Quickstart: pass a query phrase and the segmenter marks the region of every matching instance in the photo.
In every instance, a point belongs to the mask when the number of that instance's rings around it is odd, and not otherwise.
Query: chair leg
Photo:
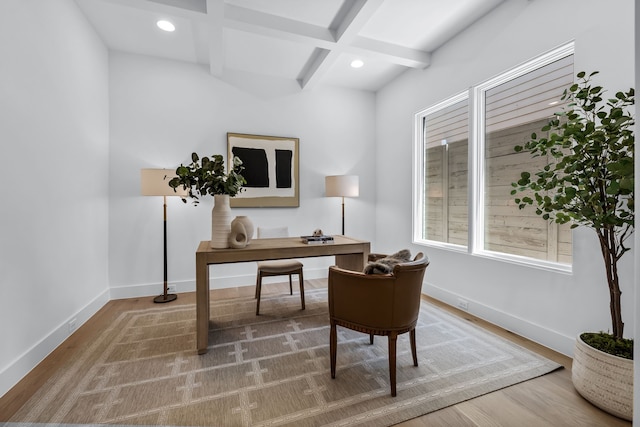
[[[331,378],[335,380],[336,374],[336,370],[337,348],[337,335],[336,324],[331,320],[330,331],[330,354],[331,374]]]
[[[413,359],[414,366],[418,366],[417,352],[416,349],[416,333],[414,328],[410,332],[410,342]]]
[[[374,341],[374,334],[370,334],[370,345],[373,345]]]
[[[289,279],[290,291],[290,295],[292,295],[292,274],[289,274]]]
[[[305,304],[304,285],[304,281],[302,269],[298,272],[298,276],[300,289],[301,300],[302,310],[305,310]]]
[[[389,370],[390,376],[391,394],[392,398],[396,396],[396,353],[397,335],[393,333],[388,336],[389,358]]]
[[[260,270],[258,270],[256,274],[256,281],[255,294],[254,298],[257,299],[258,297],[258,287],[260,283],[261,279],[260,278]]]
[[[256,315],[259,315],[260,302],[261,296],[261,292],[262,274],[258,273],[257,277],[256,290],[256,296],[257,300],[256,309]]]

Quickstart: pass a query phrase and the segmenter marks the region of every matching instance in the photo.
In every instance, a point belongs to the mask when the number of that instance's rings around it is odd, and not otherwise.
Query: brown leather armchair
[[[330,324],[330,345],[331,375],[335,380],[336,372],[337,340],[337,325],[370,335],[370,343],[373,344],[374,335],[388,336],[389,366],[391,395],[396,397],[396,343],[398,335],[409,332],[414,366],[418,366],[415,337],[415,328],[420,308],[422,281],[429,261],[422,253],[418,253],[412,261],[396,265],[392,274],[376,274],[366,275],[362,273],[346,270],[333,266],[329,268],[328,285]]]

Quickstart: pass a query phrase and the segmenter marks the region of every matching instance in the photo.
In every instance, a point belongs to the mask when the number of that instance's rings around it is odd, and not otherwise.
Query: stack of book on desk
[[[302,241],[307,244],[311,245],[324,244],[330,244],[334,243],[334,238],[331,236],[322,235],[318,236],[301,236]]]

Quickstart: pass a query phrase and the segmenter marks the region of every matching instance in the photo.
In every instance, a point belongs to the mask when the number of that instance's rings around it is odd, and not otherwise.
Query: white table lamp
[[[359,197],[359,177],[355,175],[338,175],[336,176],[325,176],[325,197],[342,197],[342,235],[345,234],[345,207],[344,197]]]
[[[175,170],[167,169],[141,169],[141,194],[145,196],[163,196],[164,218],[164,293],[154,298],[154,303],[163,303],[172,301],[178,298],[176,294],[168,294],[167,254],[167,205],[166,196],[177,196],[186,197],[189,193],[179,186],[176,191],[168,185],[169,180],[176,176]]]

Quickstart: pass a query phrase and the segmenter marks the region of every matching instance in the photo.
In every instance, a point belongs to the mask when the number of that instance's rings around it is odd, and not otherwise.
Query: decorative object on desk
[[[164,252],[163,264],[164,268],[164,289],[163,294],[154,298],[154,302],[159,303],[169,302],[177,299],[177,295],[168,293],[167,243],[167,196],[179,196],[183,197],[187,195],[186,191],[182,189],[174,189],[169,186],[170,179],[175,176],[174,171],[167,169],[141,169],[141,194],[145,196],[163,196],[163,220]]]
[[[359,177],[354,175],[341,175],[337,176],[325,176],[325,197],[342,197],[342,235],[345,234],[345,207],[344,197],[359,197]]]
[[[214,197],[214,205],[212,209],[212,222],[211,247],[219,249],[229,247],[229,236],[231,232],[231,218],[232,216],[229,201],[229,195],[217,194]]]
[[[180,189],[188,191],[187,196],[192,199],[193,204],[197,205],[201,196],[210,195],[214,196],[214,206],[212,212],[212,229],[211,248],[229,248],[229,240],[231,217],[229,198],[237,196],[241,192],[246,181],[241,173],[244,168],[240,159],[236,157],[232,158],[228,173],[225,173],[225,163],[222,155],[216,155],[200,158],[197,153],[192,153],[192,163],[186,166],[181,164],[176,170],[176,176],[169,181],[169,185],[176,190]],[[186,204],[186,198],[182,199]]]
[[[302,239],[303,243],[310,244],[330,244],[334,243],[334,238],[331,236],[326,236],[321,234],[317,236],[314,232],[314,235],[310,236],[301,236],[301,241]]]
[[[247,236],[247,244],[249,244],[253,238],[254,232],[254,225],[250,218],[247,216],[236,216],[232,222],[232,224],[236,221],[240,223],[244,226]]]
[[[244,192],[231,200],[231,207],[299,207],[299,165],[298,156],[299,138],[294,138],[254,135],[234,133],[227,133],[228,149],[228,158],[238,158],[242,160],[244,168],[243,175],[246,181],[244,185]]]
[[[318,236],[322,236],[323,234],[323,233],[321,229],[318,229],[314,230],[314,231],[312,235],[317,237]]]
[[[237,249],[246,247],[250,242],[252,238],[253,234],[253,224],[250,219],[246,216],[236,216],[234,220],[231,223],[231,231],[229,237],[229,241],[230,247]]]
[[[633,339],[625,339],[618,265],[622,256],[631,249],[624,244],[634,231],[634,89],[630,88],[627,92],[617,92],[613,98],[606,96],[603,87],[592,84],[591,78],[599,72],[591,73],[579,72],[575,83],[565,90],[561,98],[567,106],[545,125],[539,138],[534,132],[524,146],[513,147],[516,152],[529,152],[531,156],[549,160],[537,170],[522,172],[511,193],[526,192],[515,200],[521,210],[530,204],[542,218],[560,224],[570,223],[572,228],[583,226],[593,229],[597,235],[606,273],[612,329],[610,333],[594,333],[600,338],[588,344],[615,357],[633,358]],[[621,412],[619,384],[633,383],[632,371],[610,369],[609,364],[596,363],[588,367],[582,366],[575,359],[572,374],[577,392],[595,405],[618,416],[629,420],[633,418],[633,393],[626,394],[626,413]],[[598,378],[624,373],[615,381],[616,387],[606,390]],[[576,341],[575,353],[583,353],[581,338]],[[600,372],[591,372],[599,367]]]

